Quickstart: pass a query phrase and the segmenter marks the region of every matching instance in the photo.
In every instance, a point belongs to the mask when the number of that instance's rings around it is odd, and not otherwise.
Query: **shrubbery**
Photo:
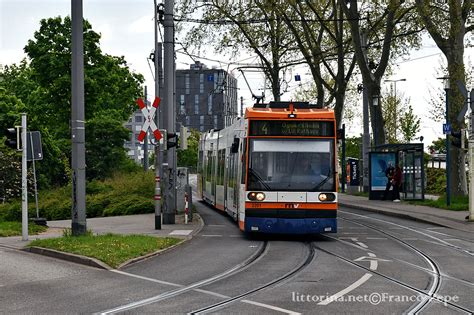
[[[152,213],[154,210],[154,202],[153,198],[155,185],[153,172],[141,172],[115,174],[112,178],[101,181],[95,180],[87,183],[86,209],[88,218],[102,216],[129,215],[129,214]],[[71,200],[72,190],[71,185],[52,190],[39,192],[39,215],[49,220],[71,219]],[[0,205],[0,221],[21,221],[21,201],[16,200],[12,202]],[[33,195],[29,199],[29,217],[35,217],[36,215]]]

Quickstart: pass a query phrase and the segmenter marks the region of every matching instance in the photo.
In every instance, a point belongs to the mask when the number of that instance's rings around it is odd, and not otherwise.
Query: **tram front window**
[[[334,186],[333,153],[333,140],[327,140],[277,139],[271,140],[253,139],[250,144],[250,148],[248,180],[248,190],[281,191],[332,191],[336,188]]]

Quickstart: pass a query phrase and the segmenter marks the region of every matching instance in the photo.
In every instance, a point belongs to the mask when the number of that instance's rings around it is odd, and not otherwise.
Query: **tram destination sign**
[[[331,121],[297,121],[267,120],[251,120],[249,134],[251,136],[326,136],[330,137],[334,136],[334,123]]]

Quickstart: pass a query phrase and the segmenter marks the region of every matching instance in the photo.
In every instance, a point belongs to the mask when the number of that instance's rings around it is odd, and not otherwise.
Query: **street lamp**
[[[447,206],[450,206],[450,161],[449,138],[450,131],[449,122],[449,100],[448,98],[450,87],[449,77],[445,76],[446,77],[441,77],[436,79],[443,80],[443,82],[445,93],[446,115],[446,127],[444,131],[446,134],[446,166],[445,164],[446,170],[446,200]]]
[[[374,123],[374,145],[376,148],[378,144],[377,139],[377,129],[378,125],[377,120],[379,119],[375,118]],[[379,104],[379,96],[378,92],[375,92],[372,97],[372,103],[374,107],[378,106]],[[375,110],[374,112],[376,112]]]

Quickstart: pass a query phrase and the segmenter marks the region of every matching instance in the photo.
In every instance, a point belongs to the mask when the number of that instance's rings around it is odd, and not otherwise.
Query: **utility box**
[[[189,175],[188,168],[184,167],[178,167],[177,170],[177,184],[176,182],[177,188],[177,212],[180,214],[184,214],[185,210],[185,198],[186,188],[188,184],[189,186]]]

